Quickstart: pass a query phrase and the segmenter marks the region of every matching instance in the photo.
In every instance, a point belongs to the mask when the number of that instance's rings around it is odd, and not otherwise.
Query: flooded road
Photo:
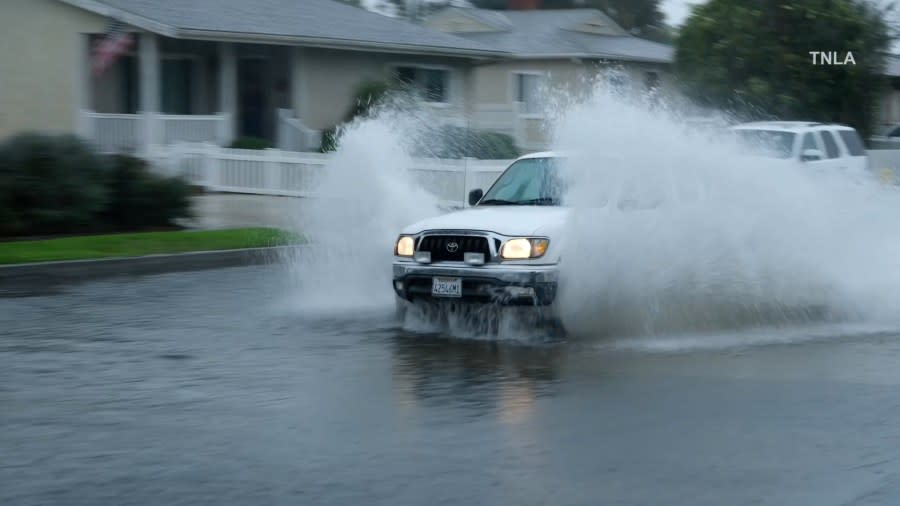
[[[898,504],[900,489],[900,332],[872,327],[825,327],[681,337],[570,341],[554,344],[472,341],[406,334],[388,315],[348,311],[344,317],[312,318],[295,305],[283,273],[272,267],[254,267],[90,283],[35,297],[0,299],[0,505],[421,505],[587,505],[805,505]]]

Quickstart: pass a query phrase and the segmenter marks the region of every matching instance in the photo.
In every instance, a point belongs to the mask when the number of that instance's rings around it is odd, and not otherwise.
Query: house
[[[886,128],[895,125],[900,124],[900,56],[893,55],[888,57],[886,61],[885,74],[888,79],[888,83],[886,88],[883,92],[881,102],[878,113],[878,120],[881,128]]]
[[[380,15],[331,0],[268,0],[264,3],[244,0],[4,0],[0,5],[0,34],[5,49],[0,55],[0,138],[25,130],[76,132],[108,151],[142,150],[183,140],[226,143],[237,137],[250,136],[277,141],[284,148],[300,150],[318,148],[317,132],[339,123],[350,107],[354,88],[366,80],[381,80],[400,73],[421,88],[427,102],[448,116],[463,115],[466,105],[465,79],[474,64],[505,56],[482,43]],[[91,71],[91,46],[106,32],[111,19],[124,23],[137,39],[130,52],[97,77]]]
[[[380,15],[333,0],[190,0],[4,0],[0,5],[0,36],[9,50],[0,53],[0,138],[25,130],[74,132],[92,141],[103,150],[145,152],[152,147],[182,141],[228,143],[238,137],[264,138],[287,150],[315,150],[319,145],[321,131],[339,124],[351,106],[354,90],[365,81],[398,79],[418,88],[426,106],[440,112],[441,117],[474,127],[510,133],[525,150],[545,147],[540,97],[544,86],[576,86],[608,61],[622,65],[622,78],[650,88],[669,85],[672,48],[630,36],[600,11],[588,9],[501,12],[450,6],[419,24]],[[120,22],[135,39],[128,52],[98,76],[91,72],[92,49],[114,21]]]
[[[453,7],[442,10],[425,20],[424,25],[509,54],[505,59],[473,63],[468,86],[472,91],[472,122],[481,127],[510,133],[526,148],[538,149],[547,143],[541,127],[543,120],[542,90],[563,88],[575,93],[589,85],[591,78],[604,69],[623,85],[666,93],[675,89],[671,69],[674,55],[672,47],[635,37],[620,27],[607,15],[596,9],[541,10],[513,10],[501,11]]]

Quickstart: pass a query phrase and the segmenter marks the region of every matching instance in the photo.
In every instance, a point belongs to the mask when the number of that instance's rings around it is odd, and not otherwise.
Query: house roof
[[[484,43],[437,31],[405,21],[384,16],[333,0],[60,0],[66,3],[106,16],[118,18],[131,25],[167,36],[177,38],[269,42],[360,50],[374,50],[479,57],[504,54]]]
[[[434,16],[464,15],[482,25],[480,30],[450,31],[457,35],[498,50],[507,52],[518,58],[551,58],[574,57],[667,63],[673,62],[674,51],[671,46],[650,41],[630,35],[601,11],[594,9],[495,11],[471,8],[450,7],[439,12]]]

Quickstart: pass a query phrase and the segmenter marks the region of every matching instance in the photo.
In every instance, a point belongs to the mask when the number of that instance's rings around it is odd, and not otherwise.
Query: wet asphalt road
[[[92,283],[37,297],[0,299],[0,503],[4,505],[504,505],[900,505],[900,333],[842,328],[603,342],[583,340],[546,344],[476,342],[406,334],[388,317],[355,312],[339,319],[313,319],[295,308],[281,273],[274,267],[255,267]]]

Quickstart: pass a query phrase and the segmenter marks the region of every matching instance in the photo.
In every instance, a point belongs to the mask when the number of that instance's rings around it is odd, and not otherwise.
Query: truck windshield
[[[555,206],[560,204],[564,189],[558,169],[558,158],[532,158],[517,161],[508,168],[504,172],[486,193],[478,205],[548,205]]]

